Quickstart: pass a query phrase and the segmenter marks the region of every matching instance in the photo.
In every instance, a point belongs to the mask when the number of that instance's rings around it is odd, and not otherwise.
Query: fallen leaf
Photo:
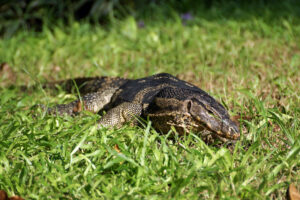
[[[0,190],[0,200],[24,200],[22,197],[18,196],[13,196],[8,198],[8,197],[7,193],[3,190]]]
[[[114,148],[118,153],[122,153],[121,152],[117,144],[115,144]]]
[[[0,86],[5,87],[9,85],[11,85],[15,83],[16,79],[16,75],[14,71],[12,69],[8,64],[8,63],[4,63],[6,62],[0,64],[0,80],[1,78]]]
[[[7,194],[4,190],[0,190],[0,200],[7,200],[8,198]]]
[[[294,183],[290,184],[287,192],[287,199],[290,200],[300,200],[300,195],[296,188],[294,184],[292,184]]]

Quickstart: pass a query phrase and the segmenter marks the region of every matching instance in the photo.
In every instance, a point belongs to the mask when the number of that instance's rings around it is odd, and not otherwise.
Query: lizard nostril
[[[240,137],[240,133],[237,127],[230,127],[229,130],[229,135],[235,139],[238,139]]]
[[[188,101],[187,106],[187,110],[190,111],[192,106],[192,102],[190,101]]]
[[[208,110],[209,115],[210,114],[215,114],[210,110]]]

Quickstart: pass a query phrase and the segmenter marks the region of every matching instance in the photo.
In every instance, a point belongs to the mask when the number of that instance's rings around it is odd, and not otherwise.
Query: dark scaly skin
[[[126,79],[117,77],[109,77],[103,76],[101,77],[86,77],[71,79],[64,80],[60,81],[50,82],[43,85],[43,88],[47,88],[52,89],[56,88],[56,86],[60,86],[62,89],[68,92],[72,92],[72,90],[76,90],[76,86],[78,88],[81,95],[84,95],[90,93],[98,92],[99,90],[103,90],[110,87],[118,87],[123,84],[130,79]]]
[[[48,110],[49,113],[73,115],[85,109],[96,113],[100,111],[107,111],[107,114],[102,117],[98,122],[99,126],[120,126],[125,123],[132,120],[134,116],[149,117],[153,123],[153,127],[162,132],[166,133],[170,130],[171,126],[175,127],[176,131],[181,134],[192,131],[197,133],[207,129],[215,136],[219,138],[234,140],[239,139],[240,135],[240,131],[236,124],[232,121],[226,109],[211,96],[199,88],[191,84],[177,78],[169,74],[164,73],[134,80],[117,78],[99,77],[94,80],[91,79],[84,83],[83,92],[87,90],[93,91],[82,97],[82,101],[77,100],[68,104],[58,105]]]

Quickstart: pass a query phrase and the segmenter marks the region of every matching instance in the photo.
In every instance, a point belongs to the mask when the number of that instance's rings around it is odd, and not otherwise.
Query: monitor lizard
[[[240,132],[238,126],[232,121],[226,109],[217,101],[207,93],[194,85],[179,79],[167,73],[162,73],[151,76],[134,80],[130,79],[104,77],[84,78],[70,79],[66,85],[67,89],[70,90],[73,80],[79,87],[79,91],[82,96],[81,100],[77,100],[67,104],[60,104],[47,109],[47,113],[58,115],[75,115],[83,110],[87,110],[96,113],[106,111],[106,114],[102,116],[98,123],[98,128],[105,127],[119,127],[127,122],[135,121],[136,117],[140,117],[151,120],[153,127],[163,133],[167,133],[173,126],[179,134],[190,133],[188,132],[198,133],[204,130],[208,130],[211,135],[224,141],[240,139]]]

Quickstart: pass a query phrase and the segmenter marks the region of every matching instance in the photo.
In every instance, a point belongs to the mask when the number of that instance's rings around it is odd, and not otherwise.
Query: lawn
[[[8,191],[9,195],[19,195],[26,199],[191,199],[285,199],[285,193],[289,184],[294,183],[300,190],[300,22],[300,18],[294,15],[283,15],[266,12],[262,15],[234,12],[232,18],[217,11],[198,14],[192,13],[192,17],[186,21],[181,20],[180,13],[173,13],[167,18],[140,18],[128,17],[122,20],[117,20],[105,27],[84,22],[73,22],[68,26],[58,24],[52,28],[44,26],[42,32],[21,31],[10,38],[0,40],[0,63],[5,62],[14,72],[12,77],[8,78],[5,71],[1,71],[0,109],[0,188]],[[196,133],[180,137],[170,129],[169,134],[164,135],[151,128],[151,122],[145,122],[144,127],[134,127],[126,125],[119,129],[96,129],[96,123],[101,116],[87,113],[74,117],[58,117],[46,115],[36,110],[35,104],[51,105],[69,102],[77,98],[76,93],[68,94],[61,90],[55,91],[44,90],[40,87],[27,91],[7,85],[39,85],[43,82],[83,76],[119,76],[129,78],[140,78],[161,72],[165,72],[175,75],[200,87],[221,102],[235,119],[239,121],[242,137],[233,147],[205,144]]]

